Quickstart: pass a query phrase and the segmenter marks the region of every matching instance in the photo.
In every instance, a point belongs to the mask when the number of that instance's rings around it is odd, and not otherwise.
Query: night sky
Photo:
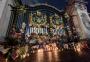
[[[59,9],[63,9],[65,7],[66,3],[67,0],[49,0],[49,4],[50,3]],[[88,4],[87,3],[88,12],[90,12],[90,0],[87,0]]]
[[[88,3],[87,7],[89,12],[90,14],[90,0],[87,1]]]
[[[64,9],[66,5],[67,1],[68,0],[23,0],[21,1],[25,3],[25,1],[28,5],[29,4],[42,3],[48,2],[47,3],[58,8],[59,9]],[[90,13],[90,0],[87,0],[88,4],[87,5],[88,10]]]

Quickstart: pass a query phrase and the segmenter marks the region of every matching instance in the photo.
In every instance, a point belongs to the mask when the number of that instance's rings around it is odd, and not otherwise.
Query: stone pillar
[[[89,17],[85,3],[87,3],[83,0],[69,0],[67,8],[67,13],[71,16],[73,16],[73,21],[75,26],[78,33],[81,34],[81,39],[83,39],[90,38],[90,17]]]
[[[10,6],[7,5],[9,4],[13,4],[12,0],[0,0],[0,38],[7,36],[6,35],[6,31],[7,33],[8,26],[10,19],[11,11],[9,10],[11,10]]]

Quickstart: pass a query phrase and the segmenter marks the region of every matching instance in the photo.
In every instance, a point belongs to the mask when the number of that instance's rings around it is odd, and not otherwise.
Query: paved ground
[[[60,52],[56,51],[48,52],[40,52],[29,55],[31,56],[26,58],[27,59],[22,60],[22,62],[86,62],[90,62],[90,50],[85,50],[87,51],[77,53],[71,50],[67,50]],[[21,62],[20,60],[16,60],[15,62]]]
[[[42,50],[38,51],[35,53],[30,54],[30,56],[25,58],[25,59],[22,60],[18,59],[14,61],[11,61],[11,60],[7,62],[90,62],[90,50],[88,49],[87,49],[83,51],[79,51],[78,49],[78,52],[72,51],[74,50],[70,50],[56,51],[58,50],[54,51],[44,52]],[[5,62],[4,58],[1,57],[3,55],[0,54],[0,62]]]

